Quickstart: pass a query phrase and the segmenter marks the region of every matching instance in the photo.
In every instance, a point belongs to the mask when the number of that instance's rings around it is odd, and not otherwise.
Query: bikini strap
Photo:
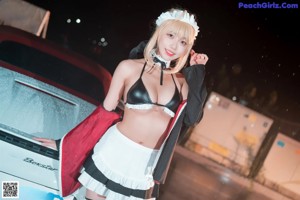
[[[175,86],[177,90],[178,92],[179,90],[176,83],[174,78],[172,73],[171,76],[173,80]]]
[[[141,72],[140,77],[141,78],[144,72],[147,62],[146,61]]]

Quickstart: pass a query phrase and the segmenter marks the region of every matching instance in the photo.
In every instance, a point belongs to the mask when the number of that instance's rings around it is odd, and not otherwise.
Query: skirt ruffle
[[[158,151],[150,148],[145,147],[131,140],[119,132],[115,124],[108,130],[94,148],[92,156],[88,158],[84,165],[82,173],[78,180],[80,181],[83,186],[101,195],[106,196],[106,199],[118,200],[129,199],[135,200],[146,199],[153,199],[150,194],[154,183],[152,175]]]

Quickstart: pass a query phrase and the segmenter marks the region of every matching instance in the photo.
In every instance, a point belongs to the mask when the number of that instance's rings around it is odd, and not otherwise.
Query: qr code
[[[2,181],[2,197],[3,199],[8,198],[19,198],[19,182],[17,181]]]

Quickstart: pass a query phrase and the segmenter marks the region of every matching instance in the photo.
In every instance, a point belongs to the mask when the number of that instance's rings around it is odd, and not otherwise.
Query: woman
[[[83,168],[78,179],[81,184],[87,188],[86,199],[111,199],[115,200],[122,199],[155,199],[158,195],[158,187],[160,183],[164,183],[170,161],[183,124],[188,127],[200,121],[202,114],[202,109],[206,96],[206,91],[203,83],[204,75],[204,66],[208,59],[207,55],[195,53],[192,49],[198,32],[198,28],[194,15],[190,14],[186,10],[172,9],[161,14],[156,21],[156,29],[146,46],[144,50],[144,57],[140,59],[130,59],[120,62],[114,73],[108,93],[103,103],[98,109],[102,108],[105,116],[97,117],[97,124],[101,124],[101,138],[92,149],[91,156],[84,160]],[[95,124],[93,116],[99,115],[94,112],[82,123],[72,131],[71,136],[79,132],[88,132],[87,124],[91,123]],[[114,116],[110,117],[120,102],[124,102],[124,108],[122,120]],[[38,138],[36,139],[48,146],[55,146],[54,141]],[[190,67],[185,68],[183,74],[181,72],[188,61]],[[106,115],[111,120],[104,125]],[[68,136],[64,142],[68,141]]]

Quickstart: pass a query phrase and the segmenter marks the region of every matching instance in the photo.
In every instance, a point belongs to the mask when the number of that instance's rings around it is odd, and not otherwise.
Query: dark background
[[[119,61],[128,57],[129,51],[141,41],[149,38],[153,29],[153,23],[160,13],[174,6],[184,8],[196,14],[200,31],[194,49],[198,52],[203,52],[209,55],[206,80],[209,91],[215,91],[225,96],[266,115],[299,124],[300,128],[300,93],[299,89],[300,77],[300,54],[299,9],[277,9],[273,8],[259,9],[246,9],[238,8],[238,3],[256,3],[257,1],[243,1],[201,0],[173,1],[169,0],[157,1],[127,1],[87,0],[83,1],[61,0],[27,0],[27,1],[50,11],[51,15],[47,33],[47,39],[60,43],[97,61],[105,67],[112,73]],[[258,1],[262,3],[286,3],[299,5],[299,1]],[[108,45],[104,47],[100,40],[103,36]],[[74,23],[77,18],[82,19],[80,24]],[[71,19],[71,23],[67,23],[67,19]]]

